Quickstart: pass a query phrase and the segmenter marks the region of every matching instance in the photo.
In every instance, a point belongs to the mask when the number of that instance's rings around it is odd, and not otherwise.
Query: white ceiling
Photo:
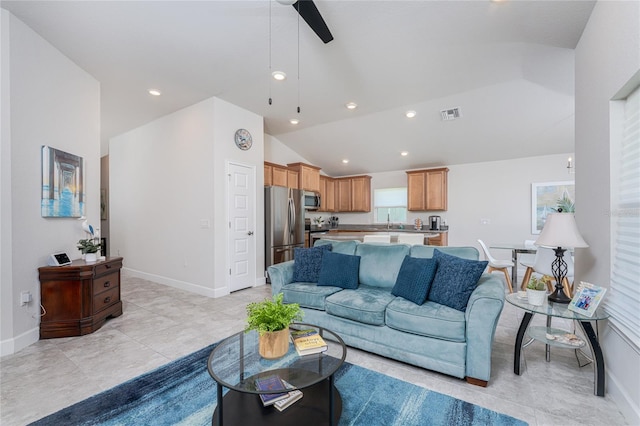
[[[325,46],[301,19],[299,33],[299,81],[298,76],[298,22],[296,10],[273,1],[2,1],[2,5],[101,82],[102,141],[213,95],[264,116],[266,131],[332,176],[374,172],[572,152],[574,148],[574,51],[595,1],[553,1],[315,1],[335,39]],[[461,107],[461,120],[441,122],[440,109]],[[282,83],[269,78],[270,51],[272,70],[284,70],[289,77]],[[153,87],[163,91],[162,97],[151,97],[146,90]],[[416,118],[409,120],[403,115],[408,108],[418,112]],[[343,107],[350,100],[360,105],[354,112]],[[300,125],[290,125],[289,118],[300,118]],[[408,157],[400,157],[400,151],[409,151]],[[273,105],[267,105],[271,91]]]

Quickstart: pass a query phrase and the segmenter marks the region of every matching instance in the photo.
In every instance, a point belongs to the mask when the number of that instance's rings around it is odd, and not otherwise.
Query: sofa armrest
[[[272,295],[275,295],[281,292],[283,286],[292,282],[293,282],[294,264],[294,260],[289,261],[273,265],[272,265],[267,268],[269,277],[271,282]]]
[[[503,282],[500,277],[490,274],[483,274],[470,298],[465,312],[467,349],[466,354],[466,373],[468,377],[488,382],[490,378],[492,346],[495,332],[504,304],[505,295]]]

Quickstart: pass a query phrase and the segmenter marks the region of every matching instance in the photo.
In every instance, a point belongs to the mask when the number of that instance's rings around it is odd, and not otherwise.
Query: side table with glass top
[[[213,350],[208,360],[208,371],[217,384],[217,405],[212,418],[212,425],[293,425],[298,426],[303,422],[305,426],[333,424],[337,424],[342,411],[342,402],[340,394],[334,385],[334,374],[343,363],[346,356],[346,346],[340,337],[329,330],[313,325],[293,323],[291,329],[316,329],[327,343],[328,349],[323,353],[299,356],[291,342],[288,351],[282,358],[270,360],[261,357],[258,351],[258,333],[254,331],[237,333],[221,341]],[[276,393],[256,390],[255,379],[276,375],[296,389],[303,391],[303,397],[281,412],[272,406],[264,407],[258,394]],[[223,396],[223,387],[229,390]]]
[[[546,300],[542,306],[529,305],[526,297],[522,298],[516,292],[506,296],[507,302],[526,311],[519,327],[515,342],[514,355],[514,374],[521,375],[521,354],[522,348],[528,345],[531,341],[523,344],[525,332],[531,339],[544,342],[546,346],[546,360],[550,361],[550,347],[552,346],[570,349],[578,349],[585,344],[576,344],[562,343],[555,339],[549,339],[548,335],[555,337],[570,332],[563,330],[551,328],[551,321],[552,317],[574,320],[580,325],[587,339],[586,343],[589,345],[595,366],[594,371],[594,394],[603,397],[605,393],[605,364],[602,349],[599,343],[598,336],[591,325],[591,321],[595,321],[597,331],[597,322],[610,316],[600,308],[590,317],[579,314],[568,309],[568,304],[555,303]],[[528,327],[535,313],[547,316],[546,327]]]

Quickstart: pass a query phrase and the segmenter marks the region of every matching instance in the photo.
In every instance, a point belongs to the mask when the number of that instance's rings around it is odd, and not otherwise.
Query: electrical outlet
[[[31,302],[32,300],[32,296],[30,292],[31,291],[22,291],[20,294],[20,300],[21,306],[23,306]]]

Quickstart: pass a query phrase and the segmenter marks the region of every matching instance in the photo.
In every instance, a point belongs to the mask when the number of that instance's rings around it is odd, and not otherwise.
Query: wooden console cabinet
[[[101,327],[108,317],[116,317],[122,314],[122,303],[120,295],[120,272],[122,265],[122,257],[107,257],[106,260],[93,263],[87,263],[83,260],[74,260],[71,265],[58,267],[48,266],[39,268],[39,275],[41,294],[41,303],[44,309],[40,325],[40,339],[76,336],[92,333]]]

